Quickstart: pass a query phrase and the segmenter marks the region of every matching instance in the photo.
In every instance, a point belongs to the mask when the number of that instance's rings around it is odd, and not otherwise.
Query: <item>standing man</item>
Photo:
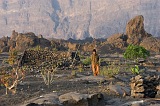
[[[95,76],[99,75],[99,57],[97,53],[96,54],[96,49],[93,49],[93,52],[91,56],[91,62],[93,74]]]

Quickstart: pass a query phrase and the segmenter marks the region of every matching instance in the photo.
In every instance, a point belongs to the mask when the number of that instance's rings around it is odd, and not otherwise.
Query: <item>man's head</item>
[[[96,54],[96,49],[93,49],[93,54]]]

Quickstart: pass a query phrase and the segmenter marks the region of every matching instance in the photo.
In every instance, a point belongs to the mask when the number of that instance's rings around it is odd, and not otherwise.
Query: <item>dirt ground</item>
[[[77,75],[75,76],[71,76],[72,70],[58,70],[55,74],[54,78],[54,82],[50,85],[49,89],[48,87],[44,82],[40,74],[41,73],[29,73],[25,78],[19,85],[18,83],[17,93],[13,95],[14,94],[9,93],[7,96],[5,93],[5,88],[4,86],[0,86],[0,106],[17,106],[18,104],[22,104],[26,101],[32,98],[36,97],[52,92],[56,92],[60,94],[62,94],[75,91],[79,93],[88,94],[98,93],[102,93],[104,96],[106,106],[122,106],[126,103],[142,100],[150,101],[151,102],[146,102],[148,106],[156,106],[160,105],[160,101],[156,99],[143,98],[139,99],[140,98],[134,98],[129,95],[124,96],[118,95],[114,92],[108,89],[108,85],[112,82],[114,84],[120,84],[129,87],[129,77],[130,79],[133,75],[129,72],[124,72],[122,71],[118,76],[126,78],[127,81],[121,80],[117,78],[113,78],[105,77],[105,81],[103,82],[91,82],[82,80],[80,81],[76,81],[72,79],[83,77],[81,76],[92,76],[92,73],[91,68],[87,68],[82,72],[78,72],[77,70]],[[113,58],[115,59],[112,55],[110,58],[111,61]]]

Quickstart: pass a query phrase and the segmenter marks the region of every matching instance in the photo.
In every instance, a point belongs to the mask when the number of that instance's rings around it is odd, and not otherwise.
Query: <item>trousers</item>
[[[94,77],[95,76],[99,75],[99,64],[92,64],[92,69]]]

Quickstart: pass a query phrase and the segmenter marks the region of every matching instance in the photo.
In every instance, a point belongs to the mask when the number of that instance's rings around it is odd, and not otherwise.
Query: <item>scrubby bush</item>
[[[131,70],[133,74],[137,74],[138,75],[140,70],[138,65],[135,65],[135,66],[131,68]]]
[[[87,59],[82,60],[82,64],[86,66],[90,65],[91,63],[91,58],[89,57],[85,58]]]
[[[2,85],[6,87],[6,94],[8,94],[8,90],[12,92],[14,95],[16,92],[18,83],[22,81],[24,79],[25,75],[25,70],[21,69],[23,68],[15,67],[17,68],[13,68],[9,71],[11,72],[6,72],[6,69],[4,73],[2,73],[1,77],[0,75],[0,79],[1,85],[0,83],[1,87]]]
[[[137,62],[138,58],[142,58],[146,59],[149,55],[150,57],[150,52],[143,47],[141,46],[131,44],[131,45],[128,46],[124,54],[124,57],[125,59],[136,60]]]
[[[84,70],[84,68],[82,64],[79,64],[78,70],[79,72],[83,72]]]
[[[9,52],[9,56],[7,61],[10,65],[14,65],[17,60],[18,52],[16,50],[12,50],[10,51]]]
[[[115,65],[113,62],[111,65],[106,66],[102,67],[100,71],[100,75],[104,76],[113,77],[113,76],[118,74],[120,70],[120,67]]]

